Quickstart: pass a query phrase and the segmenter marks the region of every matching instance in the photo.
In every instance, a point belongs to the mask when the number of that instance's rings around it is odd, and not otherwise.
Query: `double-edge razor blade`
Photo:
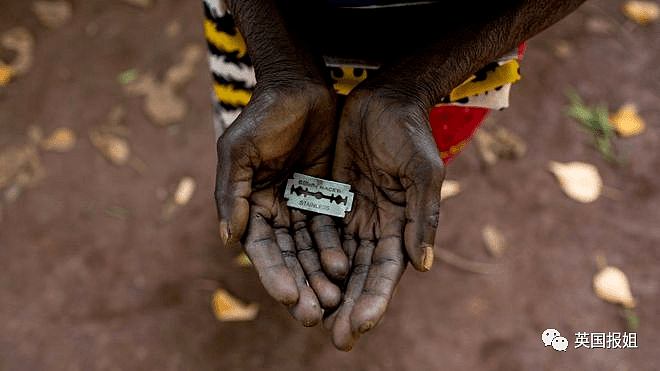
[[[353,199],[353,194],[350,190],[350,185],[338,182],[330,181],[298,173],[294,173],[293,178],[288,180],[284,196],[287,200],[287,206],[296,208],[339,217],[344,217],[346,213],[351,210]]]

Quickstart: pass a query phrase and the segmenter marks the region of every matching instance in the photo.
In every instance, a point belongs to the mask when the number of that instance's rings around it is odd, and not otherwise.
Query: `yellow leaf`
[[[625,308],[631,309],[636,306],[636,302],[631,293],[629,282],[625,274],[619,269],[615,267],[609,266],[602,269],[593,279],[594,289],[597,296],[603,300],[618,304],[622,304]]]
[[[75,133],[71,129],[67,128],[59,128],[50,136],[41,143],[42,148],[45,150],[62,151],[66,151],[70,150],[74,147],[76,139]]]
[[[184,205],[188,203],[192,197],[195,189],[195,181],[192,177],[186,176],[181,179],[175,193],[174,200],[179,205]]]
[[[13,72],[12,68],[10,66],[6,65],[5,65],[0,62],[0,86],[4,86],[8,84],[11,79]]]
[[[248,305],[244,304],[224,290],[219,289],[214,292],[212,302],[214,314],[219,321],[250,321],[255,319],[258,313],[259,308],[258,304],[253,303]]]
[[[642,118],[637,113],[637,108],[633,103],[628,103],[621,107],[616,114],[612,115],[610,118],[612,125],[618,134],[623,137],[628,137],[640,134],[645,130],[645,124]]]
[[[488,250],[491,255],[497,257],[502,255],[506,249],[506,243],[504,237],[501,232],[491,225],[488,225],[483,228],[482,232],[482,236]]]
[[[451,197],[458,195],[461,191],[461,186],[459,182],[458,181],[450,180],[446,180],[442,183],[441,192],[441,200],[444,200]]]
[[[593,202],[601,196],[603,185],[602,179],[596,167],[590,164],[579,162],[561,163],[550,160],[549,169],[556,177],[560,186],[566,195],[575,200],[580,202],[587,203]]]
[[[656,21],[660,16],[660,10],[658,4],[654,2],[650,1],[627,1],[623,6],[623,10],[625,15],[632,20],[641,25],[645,25],[653,21]]]
[[[90,138],[92,142],[97,148],[100,151],[110,160],[117,165],[124,165],[127,163],[130,156],[130,147],[127,141],[124,139],[111,134],[106,134],[96,131],[92,131],[90,134]]]

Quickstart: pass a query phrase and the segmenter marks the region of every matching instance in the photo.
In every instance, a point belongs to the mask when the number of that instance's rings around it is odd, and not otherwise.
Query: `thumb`
[[[405,211],[407,223],[404,228],[404,239],[405,247],[412,264],[417,270],[422,272],[430,270],[434,259],[433,246],[436,232],[439,222],[440,200],[441,188],[445,175],[445,167],[434,145],[431,151],[418,151],[403,174],[402,183],[406,189],[406,207]]]
[[[218,160],[217,164],[215,198],[219,221],[219,233],[223,244],[232,244],[240,241],[247,227],[250,208],[248,198],[252,191],[252,185],[254,161],[254,150],[232,132],[231,127],[218,139],[217,148]]]

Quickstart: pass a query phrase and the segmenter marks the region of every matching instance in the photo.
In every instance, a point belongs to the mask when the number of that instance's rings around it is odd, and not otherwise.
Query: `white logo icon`
[[[557,330],[553,329],[548,329],[544,331],[542,336],[542,340],[545,346],[549,346],[552,345],[552,340],[556,337],[560,336],[560,334]]]
[[[564,337],[558,336],[552,339],[552,346],[555,350],[560,351],[566,351],[566,350],[568,346],[568,340]]]

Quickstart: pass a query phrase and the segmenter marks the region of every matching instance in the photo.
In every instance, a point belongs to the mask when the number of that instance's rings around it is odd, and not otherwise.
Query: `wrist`
[[[372,80],[366,82],[360,87],[360,91],[367,92],[373,97],[377,97],[380,101],[387,102],[388,105],[394,105],[406,111],[413,110],[419,110],[427,113],[433,107],[431,90],[419,81],[418,76],[395,78],[396,74],[391,74],[385,73],[381,74]]]

